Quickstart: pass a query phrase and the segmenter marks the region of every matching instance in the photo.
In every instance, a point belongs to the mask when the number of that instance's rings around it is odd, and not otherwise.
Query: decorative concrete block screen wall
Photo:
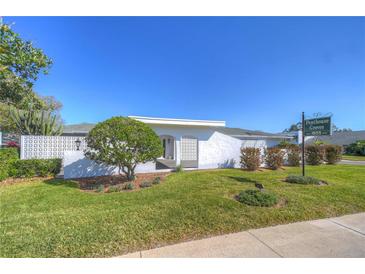
[[[21,138],[21,159],[39,159],[64,158],[64,151],[76,151],[77,149],[75,141],[78,139],[81,140],[80,151],[83,151],[86,147],[85,137],[79,136],[36,136],[30,135],[24,136],[24,134]]]

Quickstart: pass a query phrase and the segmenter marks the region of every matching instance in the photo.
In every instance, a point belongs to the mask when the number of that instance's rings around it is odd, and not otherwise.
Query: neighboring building
[[[192,120],[182,119],[173,119],[132,116],[129,117],[148,124],[159,135],[164,149],[163,155],[158,159],[156,163],[148,163],[137,166],[136,172],[154,172],[174,169],[177,165],[181,165],[185,168],[203,169],[220,168],[228,168],[239,167],[240,163],[240,151],[241,147],[253,147],[264,148],[274,146],[283,140],[293,140],[292,136],[280,134],[273,134],[265,132],[226,127],[225,121]],[[82,177],[111,174],[117,171],[108,167],[102,167],[85,158],[81,151],[72,151],[70,152],[65,152],[64,165],[64,170],[65,178]],[[90,124],[75,125],[65,126],[64,134],[72,134],[75,136],[84,135],[94,126]]]
[[[337,132],[333,132],[332,135],[326,136],[306,137],[305,142],[307,144],[313,143],[318,140],[322,141],[329,144],[334,144],[344,146],[346,146],[359,140],[365,140],[365,130],[361,130],[363,131],[349,131]]]
[[[95,124],[89,123],[81,123],[83,124],[78,124],[64,125],[63,130],[62,136],[86,136],[89,131],[95,126]]]

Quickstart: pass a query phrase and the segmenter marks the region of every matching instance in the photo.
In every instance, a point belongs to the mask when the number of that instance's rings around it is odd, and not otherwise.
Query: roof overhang
[[[272,135],[229,135],[233,137],[239,138],[250,139],[248,138],[257,139],[261,138],[270,139],[294,139],[294,137],[292,136],[273,135]]]
[[[163,118],[146,117],[138,116],[137,116],[127,116],[130,118],[143,122],[147,124],[164,125],[170,125],[191,126],[195,126],[214,127],[225,127],[226,124],[225,121],[200,120],[181,119]]]

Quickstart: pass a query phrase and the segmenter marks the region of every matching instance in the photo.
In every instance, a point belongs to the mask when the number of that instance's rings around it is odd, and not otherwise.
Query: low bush
[[[365,140],[359,140],[355,142],[348,145],[345,150],[347,154],[355,155],[360,156],[365,156]]]
[[[133,190],[135,187],[133,183],[129,182],[130,183],[126,183],[123,187],[123,189],[128,190]]]
[[[329,164],[335,164],[341,160],[342,158],[342,147],[338,145],[325,145],[325,161]]]
[[[294,175],[290,175],[286,177],[285,181],[289,183],[298,184],[313,184],[317,185],[320,184],[320,180],[316,178],[308,176],[304,176]]]
[[[305,160],[307,164],[312,165],[319,165],[323,162],[324,158],[324,146],[322,145],[306,145],[305,150]]]
[[[4,149],[0,149],[0,181],[12,176],[11,175],[13,167],[13,163],[19,159],[19,153],[17,148],[2,148]]]
[[[183,166],[180,164],[176,166],[175,171],[175,172],[179,172],[177,173],[182,172],[183,172]]]
[[[153,186],[152,185],[152,183],[147,181],[143,182],[140,184],[141,189],[142,188],[145,188]]]
[[[120,191],[120,188],[117,186],[111,186],[109,187],[107,192],[109,193],[118,192]]]
[[[287,150],[287,162],[288,166],[298,166],[300,165],[301,151],[299,147],[300,146],[295,145],[290,147]]]
[[[157,177],[153,179],[152,184],[160,184],[161,180],[161,178],[159,177]]]
[[[272,193],[263,192],[259,190],[255,190],[249,189],[250,190],[246,190],[239,193],[238,197],[237,197],[239,202],[249,205],[254,206],[269,207],[275,205],[277,202],[277,196]]]
[[[267,148],[265,151],[265,163],[268,168],[275,170],[279,168],[283,165],[284,161],[284,156],[285,154],[283,150],[277,147],[270,147],[272,148]]]
[[[104,185],[100,184],[102,185],[100,185],[96,188],[96,192],[100,192],[98,193],[103,192],[104,192],[104,188],[105,190]]]
[[[28,160],[18,160],[13,162],[10,176],[15,177],[30,177],[39,176],[44,177],[52,175],[55,175],[59,173],[61,168],[61,159],[30,159]]]
[[[252,171],[259,169],[259,168],[261,164],[261,153],[260,148],[248,147],[244,147],[246,148],[241,148],[241,161],[240,159],[241,167],[242,169],[246,169]]]

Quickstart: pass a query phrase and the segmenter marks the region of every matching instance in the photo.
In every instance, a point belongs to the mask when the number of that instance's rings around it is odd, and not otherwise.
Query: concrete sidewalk
[[[365,257],[365,213],[360,213],[341,217],[302,222],[251,230],[188,242],[127,254],[120,258],[135,258],[188,257],[192,258],[225,257],[231,258],[236,257],[328,257]]]

